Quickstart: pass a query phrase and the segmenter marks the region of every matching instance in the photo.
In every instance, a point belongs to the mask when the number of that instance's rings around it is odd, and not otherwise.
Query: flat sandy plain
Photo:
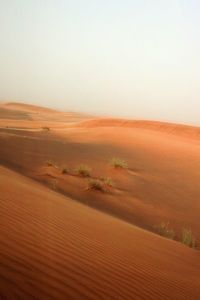
[[[200,253],[199,248],[200,234],[200,128],[190,126],[148,121],[137,121],[107,118],[94,118],[90,116],[70,112],[66,113],[40,107],[15,103],[0,104],[0,299],[6,300],[19,299],[87,299],[179,300],[200,300]],[[114,187],[106,187],[104,192],[87,189],[88,179],[77,176],[74,169],[82,163],[91,167],[91,178],[111,177],[114,183]],[[197,242],[197,249],[188,248],[180,242],[183,227],[191,228]],[[156,226],[162,222],[168,222],[176,233],[175,240],[169,240],[157,234]],[[129,168],[122,170],[114,169],[110,164],[112,157],[119,157],[127,161]],[[62,174],[61,169],[68,168],[68,174]],[[47,165],[51,160],[52,166]]]

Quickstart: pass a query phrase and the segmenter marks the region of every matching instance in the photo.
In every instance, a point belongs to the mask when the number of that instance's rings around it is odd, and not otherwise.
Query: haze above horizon
[[[1,43],[0,60],[0,101],[22,102],[67,110],[71,110],[102,115],[107,115],[193,124],[200,125],[199,115],[200,107],[199,95],[200,87],[199,83],[200,75],[200,2],[196,0],[140,1],[128,0],[121,1],[107,0],[98,1],[94,0],[57,0],[33,0],[0,0],[0,39]]]

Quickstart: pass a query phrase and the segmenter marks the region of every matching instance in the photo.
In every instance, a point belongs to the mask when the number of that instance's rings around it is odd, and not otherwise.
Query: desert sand
[[[97,118],[72,112],[66,113],[36,106],[16,103],[0,104],[0,232],[0,299],[146,299],[198,300],[200,293],[200,253],[199,249],[200,233],[200,187],[199,183],[200,173],[200,128],[191,126],[149,121],[137,121],[107,118]],[[92,178],[111,177],[114,183],[114,187],[108,187],[105,191],[87,190],[88,179],[77,176],[74,169],[81,164],[85,164],[92,168],[91,174]],[[191,228],[197,242],[197,248],[193,249],[185,246],[180,241],[183,227]],[[168,222],[176,233],[175,240],[168,239],[157,234],[156,226],[162,222]],[[109,164],[113,157],[119,157],[127,161],[129,167],[123,170],[115,169]],[[65,167],[69,170],[68,174],[62,174],[61,170]],[[51,161],[52,165],[48,165],[46,161]]]

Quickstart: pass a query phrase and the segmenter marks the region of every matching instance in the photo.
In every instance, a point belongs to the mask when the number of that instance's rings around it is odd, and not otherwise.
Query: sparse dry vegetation
[[[49,160],[47,162],[46,160],[46,165],[49,167],[53,167],[57,169],[59,169],[58,165],[56,165],[53,161]]]
[[[182,240],[181,240],[183,244],[189,247],[194,248],[196,247],[196,241],[194,237],[193,236],[191,229],[185,228],[183,228],[182,233]]]
[[[54,166],[54,163],[50,160],[49,160],[46,162],[47,166]]]
[[[58,184],[57,180],[53,180],[51,183],[52,189],[55,190],[57,189],[57,182]]]
[[[158,234],[165,237],[170,239],[174,239],[175,235],[175,233],[173,229],[169,227],[169,223],[168,222],[166,223],[167,222],[162,222],[162,223],[154,227],[157,229]]]
[[[108,177],[102,177],[101,179],[104,183],[106,185],[110,187],[113,187],[114,185],[114,183],[112,179]]]
[[[61,172],[63,173],[61,174],[68,174],[69,173],[69,169],[67,167],[63,167],[65,168],[62,168]]]
[[[91,189],[95,190],[104,191],[103,183],[99,180],[97,179],[91,179],[89,180],[88,181],[88,189]]]
[[[50,127],[46,126],[44,126],[41,128],[45,131],[50,131]]]
[[[179,239],[183,244],[194,249],[197,247],[197,243],[196,240],[193,235],[191,229],[185,228],[184,229],[183,227],[182,232],[181,240]],[[175,231],[171,228],[169,226],[169,222],[162,222],[162,223],[156,226],[155,227],[159,235],[163,236],[170,239],[174,239],[175,237]]]
[[[120,158],[115,157],[113,158],[112,159],[110,163],[112,167],[119,169],[124,169],[128,168],[128,165],[126,161]]]
[[[76,168],[75,171],[77,175],[84,177],[90,177],[91,173],[91,168],[89,166],[82,164]]]

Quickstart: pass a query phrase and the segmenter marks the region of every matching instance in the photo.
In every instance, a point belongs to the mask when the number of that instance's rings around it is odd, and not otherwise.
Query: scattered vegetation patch
[[[46,165],[49,167],[53,167],[57,169],[59,169],[59,168],[55,163],[50,160],[48,160],[47,162],[46,160]]]
[[[158,234],[165,237],[170,239],[174,239],[175,235],[175,233],[173,229],[169,227],[169,223],[162,222],[162,223],[156,226],[156,228],[158,232]]]
[[[91,168],[86,165],[82,164],[75,169],[77,170],[75,170],[78,175],[84,177],[90,177],[91,173]]]
[[[117,169],[124,169],[128,168],[128,165],[126,161],[120,158],[114,157],[113,159],[112,157],[111,163],[110,163],[112,167],[116,168]]]
[[[57,189],[57,180],[53,180],[55,181],[52,181],[51,185],[52,183],[52,189],[55,190]]]
[[[100,191],[104,191],[103,183],[99,180],[97,179],[90,179],[88,182],[88,189],[96,190]]]
[[[46,126],[44,126],[41,128],[45,131],[50,131],[50,127]]]
[[[197,249],[197,244],[196,240],[193,235],[191,229],[185,228],[184,228],[183,227],[182,232],[181,242],[185,245],[194,249]],[[157,229],[158,234],[165,237],[170,239],[174,239],[175,237],[175,233],[173,229],[169,227],[169,223],[162,222],[160,225],[154,227]]]
[[[183,228],[182,231],[182,240],[181,240],[183,244],[189,247],[194,248],[196,247],[196,241],[194,237],[193,236],[191,229],[185,228]]]
[[[63,167],[61,171],[62,173],[63,174],[69,174],[69,169],[65,167],[64,168]]]
[[[101,179],[104,183],[105,185],[110,187],[114,187],[114,183],[112,179],[108,177],[102,177]]]
[[[55,166],[53,162],[50,160],[49,160],[46,162],[47,166]]]

